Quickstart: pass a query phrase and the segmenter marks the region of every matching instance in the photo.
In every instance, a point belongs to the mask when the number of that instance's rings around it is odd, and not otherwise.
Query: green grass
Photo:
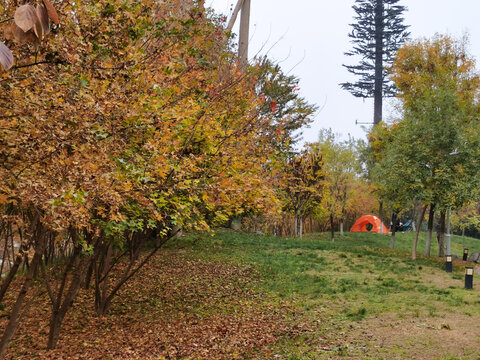
[[[427,258],[421,256],[415,261],[410,260],[410,248],[414,233],[401,233],[397,235],[396,249],[392,251],[389,247],[389,237],[385,235],[354,233],[348,233],[342,237],[338,236],[336,242],[332,243],[327,234],[315,234],[302,239],[296,239],[254,235],[225,231],[221,231],[212,237],[201,235],[191,235],[169,244],[169,247],[188,249],[190,256],[213,260],[229,261],[255,265],[265,279],[262,283],[262,289],[282,299],[298,300],[311,307],[310,302],[328,302],[331,298],[361,296],[365,299],[367,311],[371,313],[384,311],[386,308],[404,311],[407,306],[397,301],[390,301],[391,295],[395,294],[396,298],[415,293],[423,299],[430,301],[440,301],[449,305],[462,303],[464,294],[463,289],[438,289],[428,284],[421,283],[422,274],[444,269],[443,259],[434,256]],[[452,249],[463,250],[462,238],[454,236],[452,240]],[[465,242],[471,249],[480,248],[480,241],[466,237]],[[463,278],[462,269],[457,268],[452,277],[460,282]],[[433,246],[432,254],[439,250]],[[419,255],[423,250],[423,244],[419,249]]]
[[[389,314],[398,318],[417,318],[422,317],[435,318],[446,311],[460,314],[479,315],[480,311],[475,293],[463,290],[463,267],[455,266],[453,274],[445,274],[444,261],[436,256],[438,249],[435,238],[432,242],[432,257],[426,258],[422,255],[415,261],[409,259],[414,233],[397,233],[396,250],[389,250],[390,237],[386,235],[358,233],[347,233],[343,236],[338,236],[333,244],[328,234],[314,234],[301,239],[282,238],[225,231],[219,231],[215,236],[189,235],[167,245],[172,249],[183,249],[190,257],[208,260],[232,262],[254,266],[262,280],[257,283],[258,290],[269,295],[273,302],[288,302],[300,310],[307,322],[319,316],[325,320],[316,326],[316,333],[334,337],[330,328],[335,325],[336,331],[346,331],[350,325],[384,314]],[[278,348],[292,359],[298,356],[303,359],[323,358],[314,350],[311,356],[304,355],[312,351],[311,345],[298,345],[299,339],[283,339]],[[452,236],[452,251],[461,256],[464,245],[473,251],[480,250],[480,240]],[[425,234],[421,234],[417,254],[423,254]],[[335,352],[352,352],[346,348],[338,348]],[[437,285],[431,281],[439,277]]]

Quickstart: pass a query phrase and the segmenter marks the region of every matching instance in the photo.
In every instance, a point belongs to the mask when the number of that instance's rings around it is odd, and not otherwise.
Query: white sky
[[[337,133],[344,135],[350,134],[355,137],[365,137],[365,131],[355,123],[355,119],[361,122],[373,122],[373,101],[356,98],[340,88],[339,83],[354,79],[341,64],[353,64],[355,60],[343,54],[351,48],[348,35],[354,14],[352,7],[355,0],[251,0],[250,57],[267,54],[269,58],[279,62],[285,72],[290,72],[300,78],[300,94],[310,102],[323,108],[310,128],[304,130],[304,139],[308,142],[316,141],[320,128],[331,128]],[[470,40],[470,54],[478,59],[480,55],[480,0],[401,0],[400,4],[409,7],[405,14],[405,24],[410,25],[411,38],[430,37],[437,33],[448,34],[458,38],[468,32]],[[229,15],[237,0],[206,0],[206,5],[214,8],[217,13]],[[392,116],[391,106],[384,106],[384,120]]]

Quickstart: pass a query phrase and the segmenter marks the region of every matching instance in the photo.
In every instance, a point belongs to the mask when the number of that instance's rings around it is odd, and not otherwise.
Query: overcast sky
[[[350,47],[348,35],[354,14],[352,7],[354,0],[260,0],[251,0],[250,57],[260,54],[265,55],[279,62],[284,70],[300,78],[300,92],[308,101],[322,107],[310,129],[304,130],[304,140],[310,142],[316,141],[320,128],[332,128],[336,133],[364,138],[366,133],[361,127],[355,125],[355,120],[362,122],[373,122],[373,101],[357,99],[339,87],[339,83],[354,79],[341,64],[354,63],[353,59],[343,55]],[[470,41],[469,49],[472,56],[478,59],[480,55],[480,0],[401,0],[400,4],[408,7],[405,16],[405,23],[410,26],[411,38],[432,37],[435,33],[448,34],[458,38],[468,32]],[[214,8],[217,13],[229,15],[237,0],[206,0],[206,5]],[[392,116],[391,105],[384,106],[384,120]]]

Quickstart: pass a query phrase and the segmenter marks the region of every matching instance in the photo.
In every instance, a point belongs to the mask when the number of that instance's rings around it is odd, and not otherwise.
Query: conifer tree
[[[399,0],[355,0],[354,10],[356,14],[354,18],[356,22],[352,24],[352,31],[349,35],[354,48],[345,54],[349,56],[358,56],[362,57],[357,65],[344,65],[348,71],[360,77],[356,82],[348,82],[340,84],[343,89],[347,90],[357,97],[366,98],[374,98],[374,125],[382,121],[382,112],[383,96],[395,96],[395,86],[387,77],[389,68],[394,61],[397,51],[409,35],[407,31],[408,26],[404,24],[403,14],[407,7],[398,4]]]

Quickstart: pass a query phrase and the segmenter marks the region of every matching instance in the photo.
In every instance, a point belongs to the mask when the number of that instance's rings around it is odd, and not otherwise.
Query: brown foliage
[[[47,335],[48,302],[45,296],[38,298],[27,315],[27,320],[14,341],[14,345],[6,357],[10,359],[30,359],[33,355],[43,359],[66,359],[145,358],[196,358],[208,359],[231,358],[265,358],[268,354],[268,346],[276,342],[278,337],[294,333],[293,323],[289,325],[286,319],[292,315],[292,308],[286,305],[271,305],[269,298],[253,290],[252,285],[260,279],[251,267],[239,267],[221,263],[187,259],[181,253],[168,251],[157,255],[153,261],[143,269],[135,280],[122,290],[121,299],[114,303],[110,317],[94,317],[92,303],[92,291],[81,291],[71,312],[64,324],[65,329],[56,350],[45,351],[43,346]]]

